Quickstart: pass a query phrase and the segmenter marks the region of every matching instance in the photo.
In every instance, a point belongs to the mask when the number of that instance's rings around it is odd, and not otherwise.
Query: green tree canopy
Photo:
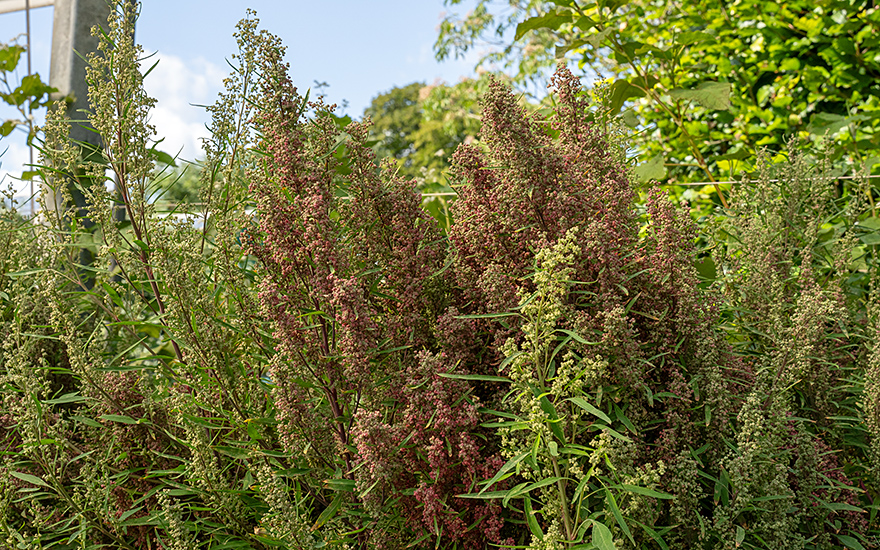
[[[880,53],[880,12],[869,1],[799,0],[779,4],[746,0],[735,2],[651,2],[644,0],[554,1],[516,0],[503,10],[495,10],[489,0],[481,0],[476,9],[463,17],[452,15],[442,25],[435,51],[440,59],[464,52],[489,39],[503,38],[503,48],[485,56],[483,62],[501,62],[516,69],[519,82],[541,77],[543,70],[562,58],[576,61],[581,68],[613,76],[609,100],[613,110],[630,107],[623,118],[640,131],[637,142],[643,161],[656,167],[644,173],[657,178],[667,176],[690,181],[725,179],[743,169],[751,170],[756,150],[764,146],[780,152],[786,140],[796,137],[805,144],[830,136],[832,159],[841,170],[880,163]]]
[[[479,98],[488,90],[490,80],[487,74],[474,79],[466,79],[454,85],[414,83],[401,87],[396,87],[374,98],[364,114],[372,119],[371,138],[376,141],[374,148],[379,158],[393,157],[399,161],[399,172],[407,177],[416,179],[420,190],[425,194],[425,207],[447,227],[449,222],[448,197],[442,193],[452,193],[445,174],[449,166],[449,159],[459,144],[477,141],[479,136],[481,107]]]
[[[460,143],[477,139],[479,133],[481,108],[479,98],[488,88],[489,77],[483,76],[475,79],[466,79],[454,85],[414,83],[401,87],[396,87],[374,98],[364,114],[370,117],[373,123],[371,130],[373,139],[377,140],[376,151],[380,157],[393,157],[402,161],[400,168],[402,173],[419,179],[428,184],[443,180],[442,171],[449,166],[448,158]]]

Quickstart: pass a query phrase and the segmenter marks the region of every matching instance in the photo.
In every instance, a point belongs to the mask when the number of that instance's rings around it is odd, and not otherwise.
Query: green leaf
[[[456,495],[457,498],[480,499],[486,500],[493,499],[497,499],[506,497],[511,491],[490,491],[485,493],[476,493],[460,494]]]
[[[514,41],[518,41],[529,31],[541,28],[548,28],[554,30],[558,29],[562,24],[572,21],[573,17],[571,13],[558,13],[555,11],[551,11],[546,14],[529,18],[517,25]]]
[[[165,152],[158,150],[154,148],[150,148],[149,152],[153,159],[157,161],[176,168],[177,165],[173,157],[169,154]]]
[[[705,42],[713,41],[717,38],[708,33],[700,31],[691,31],[678,34],[675,38],[675,43],[678,45],[690,45]]]
[[[124,521],[137,512],[143,508],[143,506],[139,506],[137,507],[132,509],[125,512],[119,517],[119,521],[122,522]]]
[[[880,218],[871,217],[858,222],[858,227],[864,228],[868,231],[858,237],[864,244],[869,245],[880,244]]]
[[[779,67],[782,71],[798,71],[801,67],[801,63],[799,59],[795,58],[790,58],[782,61]]]
[[[88,426],[95,428],[103,428],[104,426],[96,421],[90,418],[85,417],[78,415],[71,415],[70,418]]]
[[[511,489],[507,491],[507,494],[503,497],[502,502],[502,506],[506,508],[509,501],[513,498],[519,497],[522,493],[521,490],[529,484],[524,482],[517,485]]]
[[[851,536],[835,534],[835,535],[840,541],[843,545],[852,550],[865,550],[865,549],[858,540]]]
[[[709,281],[714,281],[717,277],[716,265],[712,256],[707,256],[699,260],[696,260],[694,264],[701,279]]]
[[[10,135],[15,128],[18,124],[18,120],[10,119],[4,122],[0,127],[0,136],[4,137]]]
[[[588,345],[597,345],[599,342],[592,342],[588,341],[581,336],[576,332],[570,330],[564,329],[556,329],[556,332],[560,332],[570,337],[576,341],[583,344]]]
[[[122,415],[110,414],[105,415],[101,415],[99,418],[103,420],[122,423],[131,425],[140,423],[139,421],[127,416]]]
[[[566,399],[569,401],[604,421],[609,424],[613,421],[603,412],[588,402],[584,399],[580,397],[574,397]]]
[[[452,379],[476,381],[502,382],[507,383],[511,382],[509,378],[486,375],[471,375],[463,374],[441,373],[435,373],[440,377]]]
[[[36,268],[34,269],[30,269],[17,272],[10,272],[5,274],[7,277],[12,278],[21,277],[34,274],[46,272],[48,270],[45,268]]]
[[[557,45],[555,48],[555,58],[558,59],[563,58],[569,51],[577,49],[582,47],[590,43],[584,39],[573,41],[564,45]]]
[[[661,550],[669,550],[668,546],[662,538],[660,534],[656,531],[647,525],[631,518],[631,520],[638,525],[657,543]]]
[[[659,499],[673,499],[674,495],[658,491],[645,487],[626,484],[623,484],[619,486],[627,491]]]
[[[44,481],[40,478],[36,476],[29,474],[19,472],[15,471],[10,471],[11,475],[21,480],[32,484],[49,488],[50,486]]]
[[[605,490],[606,498],[606,502],[611,510],[614,517],[621,529],[634,546],[636,546],[636,544],[628,526],[624,519],[613,495],[607,487]]]
[[[612,534],[608,527],[602,523],[593,520],[592,539],[592,543],[595,548],[601,550],[616,550],[616,546],[614,543]]]
[[[51,405],[85,401],[86,398],[75,393],[68,393],[57,398],[45,401],[42,403]]]
[[[679,88],[674,89],[669,92],[670,96],[676,100],[695,101],[702,106],[708,109],[717,110],[726,110],[730,108],[730,94],[732,87],[730,83],[724,82],[703,82],[693,89],[688,90]]]
[[[609,97],[609,111],[611,115],[616,115],[628,99],[635,97],[643,97],[645,94],[643,90],[627,81],[621,79],[613,83],[610,88]]]
[[[621,409],[616,405],[613,405],[615,416],[626,428],[634,434],[638,432],[635,427],[630,420],[626,417]]]
[[[525,496],[524,501],[524,511],[529,528],[534,536],[543,541],[544,537],[544,534],[535,516],[536,512],[533,511],[530,497]]]
[[[237,459],[248,459],[252,456],[250,451],[246,449],[238,447],[224,446],[214,446],[213,449],[218,452],[227,456]]]
[[[605,41],[608,36],[613,32],[613,27],[610,26],[602,30],[587,37],[586,40],[594,49],[598,49]]]
[[[344,495],[340,492],[334,499],[328,507],[320,514],[315,523],[311,528],[313,532],[323,525],[337,513],[344,499]]]
[[[524,494],[529,492],[535,489],[547,486],[555,483],[558,481],[568,479],[563,477],[551,477],[540,481],[532,483],[523,488],[520,492]]]
[[[0,48],[0,71],[9,72],[13,71],[17,66],[21,56],[25,51],[24,47],[16,45],[5,45]]]
[[[630,0],[598,0],[597,3],[600,9],[607,8],[612,14],[620,7],[627,4]]]
[[[822,502],[822,506],[828,510],[839,511],[849,511],[861,513],[865,513],[865,510],[847,503],[828,503]]]
[[[726,507],[729,503],[729,474],[722,468],[720,478],[715,480],[713,495],[714,501],[716,505],[720,502]]]
[[[628,127],[634,129],[638,126],[639,120],[634,110],[630,108],[624,111],[620,115],[620,120]]]
[[[356,484],[355,480],[345,479],[328,479],[324,481],[326,486],[335,491],[353,492],[356,488]]]
[[[745,538],[745,531],[740,525],[736,526],[735,544],[737,548],[741,545]]]
[[[540,398],[540,405],[543,411],[548,415],[549,419],[547,423],[553,435],[563,442],[567,441],[566,440],[558,419],[558,415],[552,402],[545,396]]]
[[[502,478],[505,474],[511,470],[520,462],[530,454],[530,451],[526,451],[512,458],[506,463],[499,470],[487,483],[485,487],[480,492],[480,494],[484,493],[486,489],[487,489]]]
[[[663,154],[658,154],[635,167],[634,172],[636,176],[641,183],[647,183],[653,180],[661,180],[665,178],[667,174],[667,170],[665,166],[665,159]]]
[[[870,116],[862,114],[858,114],[850,116],[845,116],[829,113],[822,112],[816,114],[812,119],[807,129],[811,133],[815,135],[834,134],[850,124],[854,124],[870,120]]]

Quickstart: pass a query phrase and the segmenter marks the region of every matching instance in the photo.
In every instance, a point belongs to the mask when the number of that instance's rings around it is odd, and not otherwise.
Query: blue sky
[[[165,137],[164,149],[173,154],[183,147],[181,157],[190,159],[198,156],[198,138],[205,135],[204,125],[208,118],[202,109],[190,104],[212,104],[228,71],[226,60],[236,50],[233,29],[249,7],[257,11],[261,26],[280,37],[289,50],[287,56],[294,82],[301,90],[314,86],[315,81],[329,83],[324,92],[330,102],[340,104],[348,100],[346,113],[359,117],[372,98],[393,87],[419,81],[430,83],[441,80],[451,83],[472,75],[478,52],[463,60],[435,61],[432,47],[444,12],[468,9],[462,6],[444,7],[442,0],[315,1],[289,0],[224,1],[220,0],[146,0],[143,4],[135,38],[149,52],[158,52],[159,66],[146,80],[147,91],[159,101],[152,120],[160,137]],[[31,10],[33,70],[48,81],[53,7]],[[0,179],[7,171],[15,175],[28,160],[23,133],[0,140],[0,164]],[[24,12],[0,15],[0,41],[8,41],[26,30]],[[0,120],[15,115],[0,108]],[[8,175],[1,184],[4,188],[10,181]]]

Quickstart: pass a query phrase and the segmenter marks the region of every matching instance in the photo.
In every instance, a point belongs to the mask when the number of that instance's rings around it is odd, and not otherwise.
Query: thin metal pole
[[[30,0],[25,0],[26,26],[27,62],[27,70],[28,76],[31,76],[32,70],[31,52],[32,48],[30,22]],[[33,119],[32,115],[31,102],[28,102],[28,143],[30,171],[33,172],[33,167],[34,162],[32,138],[33,138]],[[29,179],[30,201],[30,213],[32,218],[35,212],[33,173],[32,173]]]

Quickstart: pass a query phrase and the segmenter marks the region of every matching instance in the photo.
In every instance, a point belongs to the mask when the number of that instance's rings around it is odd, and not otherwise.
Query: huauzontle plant
[[[90,60],[91,123],[104,139],[103,159],[90,161],[66,136],[70,122],[53,110],[43,131],[42,158],[46,187],[40,216],[28,221],[4,210],[0,332],[0,540],[3,547],[36,549],[353,548],[363,549],[527,547],[544,549],[877,548],[880,374],[877,297],[863,292],[876,272],[871,218],[852,202],[842,211],[827,178],[796,155],[779,172],[767,162],[757,184],[743,185],[706,239],[714,244],[717,279],[705,282],[694,268],[696,232],[686,211],[655,189],[643,194],[632,183],[624,149],[576,78],[561,67],[553,79],[555,106],[549,114],[529,114],[502,83],[493,82],[484,98],[480,143],[460,146],[451,159],[450,179],[458,193],[446,232],[421,207],[415,183],[402,178],[367,146],[369,120],[343,126],[331,107],[293,88],[279,39],[260,29],[252,12],[238,25],[235,69],[214,107],[201,186],[203,209],[165,214],[147,200],[166,182],[155,169],[155,135],[147,120],[154,101],[144,93],[130,2],[115,9]],[[71,184],[90,199],[87,211],[69,207]],[[84,247],[95,256],[90,267],[79,264]]]

